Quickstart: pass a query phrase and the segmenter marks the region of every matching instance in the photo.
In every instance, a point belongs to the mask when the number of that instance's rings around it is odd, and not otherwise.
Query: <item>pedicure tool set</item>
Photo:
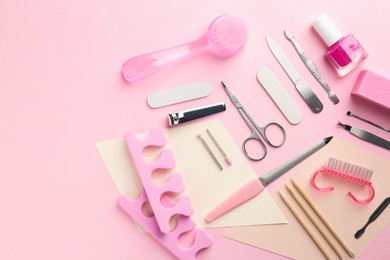
[[[179,258],[193,259],[199,250],[211,246],[213,240],[202,230],[195,230],[199,235],[190,251],[183,252],[175,241],[184,232],[196,229],[190,218],[192,210],[186,197],[175,203],[171,198],[166,198],[147,178],[151,172],[140,159],[141,149],[149,143],[153,146],[163,146],[165,142],[159,130],[155,130],[146,141],[137,140],[131,132],[126,135],[128,147],[137,165],[143,184],[142,196],[136,201],[130,201],[124,197],[119,198],[121,207],[147,228],[152,235]],[[129,59],[122,65],[122,74],[125,80],[132,83],[142,80],[179,61],[204,52],[209,52],[222,57],[228,57],[236,54],[245,46],[248,36],[247,24],[240,18],[227,15],[215,17],[204,36],[194,41],[174,47],[139,55]],[[326,57],[342,77],[354,69],[369,55],[352,34],[344,36],[326,15],[322,15],[312,25],[328,47]],[[211,222],[256,196],[275,180],[328,144],[334,138],[330,136],[317,142],[262,176],[247,183],[224,200],[206,215],[205,220]],[[253,161],[262,161],[268,153],[266,144],[274,148],[282,147],[286,140],[286,131],[279,123],[273,122],[260,126],[229,88],[225,82],[221,81],[222,87],[252,133],[242,142],[242,151],[246,158]],[[375,191],[371,181],[372,170],[330,157],[326,164],[312,174],[310,182],[314,189],[320,192],[332,191],[334,187],[321,187],[320,174],[324,174],[367,187],[369,194],[367,198],[360,199],[348,191],[348,195],[358,204],[368,204],[374,199]],[[302,198],[286,183],[286,189],[340,259],[342,259],[341,252],[316,218],[318,217],[351,258],[356,257],[353,252],[298,183],[292,180],[294,186]],[[301,111],[269,68],[261,68],[256,74],[258,82],[272,99],[289,123],[295,125],[301,122],[303,116]],[[271,52],[290,79],[303,100],[313,113],[320,113],[324,108],[322,103],[308,83],[299,73],[278,44],[270,37],[266,35],[266,41]],[[205,97],[211,94],[212,86],[210,82],[203,81],[155,92],[148,96],[147,103],[152,108],[158,108]],[[362,71],[353,89],[352,94],[389,108],[390,104],[383,101],[381,92],[383,88],[390,89],[390,81],[369,71]],[[226,110],[225,102],[187,109],[168,114],[168,126],[175,126]],[[321,75],[317,67],[291,34],[285,29],[284,36],[292,45],[306,67],[327,94],[333,104],[338,104],[340,100]],[[330,258],[329,253],[284,193],[280,191],[281,198],[326,258]],[[338,122],[339,125],[352,134],[366,141],[389,150],[390,144],[387,140],[366,131]],[[355,238],[360,238],[369,224],[376,220],[390,202],[388,196],[372,214],[363,228],[356,232]],[[152,166],[156,168],[171,169],[175,164],[169,151],[162,153]],[[184,188],[180,182],[180,177],[176,174],[163,186],[166,191],[181,193]],[[226,153],[210,130],[206,128],[206,133],[228,165],[232,165],[232,160]],[[196,135],[220,171],[224,170],[215,154],[201,133]],[[153,223],[140,212],[140,207],[148,200],[151,204],[155,215]],[[180,215],[177,229],[173,232],[169,231],[168,221],[175,211]],[[356,118],[388,132],[387,128],[360,117],[348,111],[347,115]],[[370,88],[376,81],[381,83],[373,95]],[[279,134],[279,140],[275,141],[271,131]],[[253,144],[257,145],[258,150],[253,149]],[[169,208],[161,207],[165,203]]]

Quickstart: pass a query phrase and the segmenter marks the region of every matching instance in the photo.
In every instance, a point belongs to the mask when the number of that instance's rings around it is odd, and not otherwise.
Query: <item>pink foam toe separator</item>
[[[166,140],[162,129],[155,129],[143,140],[138,139],[133,133],[127,132],[125,137],[127,145],[141,180],[143,186],[143,190],[140,197],[136,200],[132,201],[122,195],[119,200],[120,206],[167,248],[180,259],[195,259],[196,253],[202,249],[209,247],[212,243],[211,237],[202,229],[196,229],[196,223],[189,218],[193,212],[190,200],[188,196],[183,196],[175,201],[170,198],[167,194],[176,193],[182,193],[185,189],[181,175],[176,173],[171,176],[164,184],[155,184],[152,179],[152,173],[158,169],[169,170],[175,167],[176,163],[170,150],[163,150],[157,158],[152,162],[145,162],[143,156],[143,151],[147,146],[160,147],[166,145]],[[182,247],[179,243],[178,239],[180,235],[195,230],[195,236],[193,245],[188,248]],[[142,210],[143,206],[146,202],[150,203],[154,216],[150,217],[146,216]],[[171,230],[170,223],[170,219],[175,215],[179,215],[176,228]]]
[[[169,221],[174,215],[179,214],[187,216],[190,216],[193,212],[189,199],[185,197],[180,198],[177,203],[168,207],[164,206],[161,202],[162,197],[164,197],[166,193],[182,193],[185,189],[182,179],[181,174],[174,174],[163,184],[155,184],[152,179],[152,174],[155,170],[160,169],[168,170],[175,167],[176,163],[170,150],[163,150],[156,160],[150,163],[145,162],[143,156],[143,150],[149,146],[162,146],[166,144],[166,141],[164,133],[162,129],[158,128],[151,132],[147,138],[143,140],[138,139],[133,133],[129,132],[125,136],[128,147],[131,154],[149,201],[155,215],[161,231],[165,233],[170,231]]]
[[[189,217],[181,215],[178,220],[176,228],[172,231],[168,233],[163,233],[161,232],[155,217],[156,216],[148,217],[142,212],[142,205],[148,201],[146,193],[142,190],[141,196],[136,200],[131,200],[124,196],[119,197],[119,206],[126,212],[138,223],[152,235],[156,239],[173,254],[179,259],[188,260],[196,260],[196,254],[201,250],[210,247],[213,243],[212,239],[204,229],[196,229],[193,245],[189,247],[184,247],[179,244],[179,237],[183,234],[195,229],[195,223]]]

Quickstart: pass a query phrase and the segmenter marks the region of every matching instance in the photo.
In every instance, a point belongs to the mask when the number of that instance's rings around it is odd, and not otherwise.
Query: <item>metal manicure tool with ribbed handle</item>
[[[288,41],[289,40],[299,55],[301,59],[305,65],[314,77],[327,93],[330,100],[335,104],[339,103],[339,100],[337,96],[330,88],[323,78],[320,74],[316,66],[313,61],[309,58],[302,48],[299,46],[294,37],[294,36],[287,31],[285,29],[284,34]]]

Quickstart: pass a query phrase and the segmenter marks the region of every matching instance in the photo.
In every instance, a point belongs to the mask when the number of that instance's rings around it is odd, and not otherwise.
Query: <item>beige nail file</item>
[[[298,106],[294,102],[275,76],[270,69],[266,68],[259,70],[257,74],[257,78],[260,83],[281,111],[288,121],[292,124],[297,124],[301,121],[303,116]]]
[[[147,101],[148,105],[152,108],[157,108],[170,105],[179,103],[207,96],[211,93],[212,87],[211,83],[205,81],[203,82],[199,82],[182,86],[153,93],[149,95]]]

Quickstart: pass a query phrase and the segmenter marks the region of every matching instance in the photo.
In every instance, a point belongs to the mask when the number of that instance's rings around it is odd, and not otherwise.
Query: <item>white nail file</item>
[[[157,108],[170,105],[179,103],[207,96],[211,93],[212,87],[211,83],[205,81],[203,82],[199,82],[178,87],[153,93],[149,95],[147,101],[148,105],[152,108]]]
[[[266,68],[259,70],[257,74],[257,78],[260,83],[281,111],[288,121],[292,124],[297,124],[301,121],[303,116],[298,106],[294,102],[275,76],[270,69]]]

